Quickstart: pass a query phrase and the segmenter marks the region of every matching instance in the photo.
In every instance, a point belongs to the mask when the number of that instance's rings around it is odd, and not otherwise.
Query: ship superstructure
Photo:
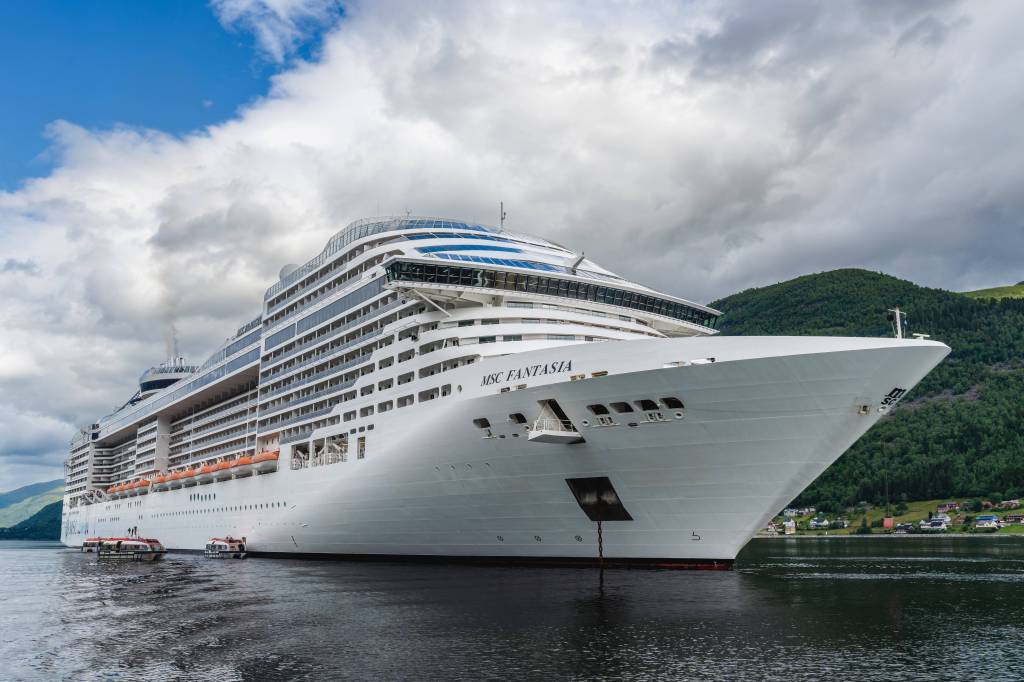
[[[300,267],[287,267],[265,294],[262,315],[243,326],[199,367],[175,360],[143,373],[139,391],[126,405],[79,433],[67,461],[62,541],[69,544],[130,529],[160,538],[169,549],[202,550],[212,535],[244,537],[249,553],[578,561],[596,560],[727,566],[756,529],[797,494],[892,405],[892,389],[907,391],[949,351],[940,343],[920,340],[756,337],[715,337],[716,310],[627,281],[572,250],[528,235],[447,219],[402,217],[358,221],[335,235],[320,254]]]

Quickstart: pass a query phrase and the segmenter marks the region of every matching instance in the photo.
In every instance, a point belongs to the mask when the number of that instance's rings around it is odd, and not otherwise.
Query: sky
[[[1024,44],[1018,37],[1024,6],[1016,2],[686,2],[532,3],[433,1],[238,0],[80,3],[39,1],[0,4],[0,351],[0,490],[58,476],[74,430],[126,401],[141,370],[166,358],[165,337],[173,326],[184,354],[200,362],[240,325],[258,314],[263,293],[286,262],[305,263],[337,231],[361,216],[413,213],[494,223],[504,200],[508,228],[554,239],[624,276],[701,303],[741,290],[831,268],[861,267],[956,291],[1024,281],[1024,150],[1018,122],[1024,119]]]

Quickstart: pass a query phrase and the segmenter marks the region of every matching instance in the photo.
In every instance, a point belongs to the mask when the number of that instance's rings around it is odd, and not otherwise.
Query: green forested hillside
[[[1024,298],[1024,281],[1014,285],[985,289],[967,292],[962,292],[967,296],[973,298]]]
[[[798,501],[830,510],[864,501],[882,501],[887,480],[891,499],[930,499],[952,496],[1024,497],[1024,299],[974,299],[964,295],[925,287],[878,273],[849,269],[806,276],[767,287],[750,289],[711,304],[725,313],[718,326],[724,334],[760,334],[890,336],[892,332],[884,310],[897,305],[908,312],[909,332],[923,332],[950,345],[953,353],[914,390],[803,493]]]
[[[0,540],[60,540],[62,502],[58,501],[44,507],[29,518],[20,522],[12,527],[6,528],[0,528]]]
[[[63,482],[58,480],[33,484],[0,494],[0,528],[12,526],[23,520],[27,519],[44,507],[62,498],[63,490]]]

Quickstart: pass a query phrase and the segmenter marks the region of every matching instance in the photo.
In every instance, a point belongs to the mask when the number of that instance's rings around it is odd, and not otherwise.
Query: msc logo
[[[881,407],[887,409],[893,406],[907,393],[907,389],[896,387],[883,397],[881,403]]]

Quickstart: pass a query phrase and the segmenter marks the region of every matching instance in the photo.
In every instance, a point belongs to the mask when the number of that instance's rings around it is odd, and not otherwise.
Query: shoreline
[[[850,534],[818,535],[755,535],[751,540],[778,540],[782,539],[811,540],[821,540],[844,539],[850,538],[861,539],[891,538],[899,539],[976,538],[994,539],[999,538],[1015,538],[1024,539],[1024,534],[976,533],[942,533],[928,534],[922,533],[906,534],[884,533],[860,534],[848,533]]]

